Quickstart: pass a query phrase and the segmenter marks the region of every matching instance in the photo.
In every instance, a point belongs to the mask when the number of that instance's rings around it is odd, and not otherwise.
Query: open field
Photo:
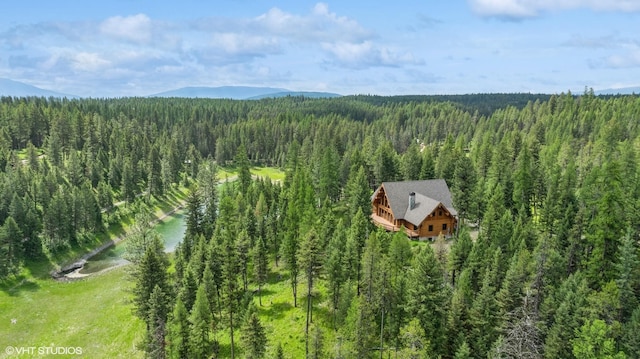
[[[140,342],[144,333],[143,323],[133,316],[128,291],[131,285],[127,277],[126,267],[120,267],[104,273],[73,282],[58,282],[51,279],[29,278],[17,283],[9,283],[0,287],[0,358],[30,358],[34,355],[7,355],[6,347],[78,347],[82,349],[82,357],[99,358],[140,358],[142,353],[135,347],[135,343]]]
[[[251,174],[256,177],[270,178],[273,181],[283,181],[285,177],[285,173],[281,169],[273,167],[252,167],[250,170]],[[220,181],[224,182],[227,178],[231,179],[238,175],[237,168],[231,166],[227,166],[225,167],[219,167],[218,170],[217,176]]]

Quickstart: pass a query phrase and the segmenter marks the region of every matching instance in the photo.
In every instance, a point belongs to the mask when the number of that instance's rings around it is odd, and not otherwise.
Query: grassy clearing
[[[49,279],[24,279],[18,283],[4,283],[0,288],[0,358],[10,357],[4,351],[7,346],[22,347],[44,347],[53,345],[57,347],[82,347],[82,357],[101,358],[141,358],[142,354],[134,345],[142,340],[145,325],[132,315],[132,307],[129,301],[130,295],[127,290],[131,287],[124,266],[104,273],[73,282],[59,282]],[[9,358],[27,358],[33,356],[27,355],[13,355]]]
[[[259,317],[266,330],[268,340],[266,357],[273,357],[279,343],[282,347],[286,358],[305,358],[305,331],[307,302],[306,297],[306,281],[304,277],[299,278],[297,307],[293,307],[292,291],[288,274],[281,266],[280,268],[272,267],[266,284],[262,289],[262,306],[259,305],[259,300],[257,292],[253,297],[253,301],[258,310]],[[326,290],[321,280],[314,286],[313,297],[313,323],[323,329],[324,343],[333,343],[336,335],[331,329],[332,317],[327,304]],[[220,345],[220,357],[230,357],[230,343],[229,330],[225,328],[217,332],[216,337]],[[235,343],[236,357],[243,357],[240,338],[240,329],[235,334]],[[249,290],[257,290],[256,286],[252,285]],[[223,318],[225,326],[227,318]]]
[[[257,177],[269,178],[273,181],[283,181],[285,177],[285,173],[281,169],[274,167],[252,167],[250,170],[251,174]],[[223,181],[227,178],[231,179],[232,178],[238,175],[238,171],[236,167],[232,166],[226,166],[224,167],[218,167],[218,171],[217,175],[219,180]]]
[[[250,170],[252,174],[256,176],[265,178],[269,178],[273,181],[283,181],[285,177],[285,173],[281,169],[272,167],[255,167]]]
[[[18,276],[0,283],[0,358],[7,357],[5,347],[41,347],[54,345],[58,347],[82,347],[83,357],[100,358],[133,358],[142,357],[142,353],[136,348],[144,333],[143,323],[132,315],[129,290],[131,284],[126,272],[126,267],[117,268],[82,280],[70,282],[58,282],[51,279],[50,271],[73,261],[104,243],[124,234],[133,221],[135,205],[130,208],[124,206],[117,211],[118,222],[110,226],[106,232],[87,237],[67,250],[37,261],[28,261]],[[180,205],[186,197],[188,189],[180,187],[161,199],[151,198],[150,207],[156,218]],[[11,358],[33,356],[27,353],[23,356],[12,355]]]

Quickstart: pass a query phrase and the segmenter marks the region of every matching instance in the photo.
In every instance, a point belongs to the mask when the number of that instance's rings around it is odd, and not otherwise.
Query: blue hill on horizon
[[[638,87],[629,87],[613,89],[605,89],[594,91],[594,94],[599,95],[623,95],[640,94],[640,86],[636,86]]]
[[[56,92],[44,89],[21,82],[4,78],[0,78],[0,96],[23,97],[39,97],[78,98],[78,96]]]
[[[338,97],[342,95],[332,93],[318,92],[292,91],[282,88],[262,87],[240,86],[223,86],[219,87],[185,87],[173,90],[163,92],[147,96],[148,97],[174,97],[197,98],[220,98],[240,100],[254,100],[266,98],[273,98],[289,96],[302,96],[314,98]]]

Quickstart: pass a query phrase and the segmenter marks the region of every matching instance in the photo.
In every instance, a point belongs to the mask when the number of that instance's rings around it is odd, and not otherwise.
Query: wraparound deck
[[[397,232],[397,231],[404,230],[406,234],[410,237],[415,238],[420,236],[417,231],[409,229],[403,226],[397,227],[392,223],[384,218],[379,216],[375,214],[371,214],[371,218],[374,224],[383,228],[388,231]]]

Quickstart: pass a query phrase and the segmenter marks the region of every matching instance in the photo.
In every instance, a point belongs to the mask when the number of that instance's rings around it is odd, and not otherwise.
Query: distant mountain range
[[[275,98],[289,96],[303,96],[313,98],[327,98],[340,97],[341,95],[333,93],[320,92],[293,91],[283,88],[261,87],[239,86],[223,86],[219,87],[186,87],[147,96],[148,97],[161,97],[165,98],[169,97],[192,98],[220,98],[242,100],[250,99],[255,100],[266,98]],[[80,96],[61,93],[44,89],[24,83],[8,79],[0,78],[0,96],[27,97],[38,97],[79,98]]]
[[[266,98],[273,98],[291,96],[302,96],[316,98],[327,98],[340,97],[341,95],[333,93],[323,92],[316,92],[294,91],[282,88],[262,87],[238,86],[224,86],[220,87],[185,87],[148,96],[149,97],[173,97],[196,98],[221,98],[241,100],[245,100],[249,99],[254,100]]]
[[[34,86],[30,85],[20,82],[2,78],[0,78],[0,96],[27,97],[57,97],[61,98],[65,97],[70,98],[77,98],[78,96],[66,94],[61,93],[44,89]]]
[[[640,94],[640,86],[638,87],[629,87],[613,89],[606,89],[595,91],[594,92],[595,95],[623,95]]]

